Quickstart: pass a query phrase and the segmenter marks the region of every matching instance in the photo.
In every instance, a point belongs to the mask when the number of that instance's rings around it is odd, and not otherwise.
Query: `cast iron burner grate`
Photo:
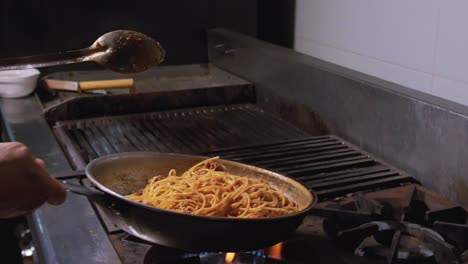
[[[358,192],[389,188],[416,181],[412,177],[373,158],[367,154],[341,139],[333,135],[325,135],[327,136],[311,137],[303,139],[278,142],[267,144],[260,144],[242,147],[237,147],[202,153],[208,156],[219,156],[226,159],[242,162],[282,173],[298,180],[317,193],[320,200],[325,200]]]
[[[335,239],[339,246],[353,250],[359,256],[386,258],[386,263],[421,263],[454,264],[468,262],[468,236],[467,213],[465,209],[420,186],[414,185],[384,190],[383,191],[357,195],[337,201],[333,201],[322,203],[312,210],[314,214],[326,217],[323,223],[323,227],[329,236]]]

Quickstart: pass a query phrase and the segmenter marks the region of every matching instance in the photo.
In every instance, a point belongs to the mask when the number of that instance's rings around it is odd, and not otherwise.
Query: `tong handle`
[[[45,67],[50,66],[54,66],[66,64],[72,64],[92,60],[91,55],[97,52],[102,51],[102,48],[90,48],[92,47],[78,50],[37,55],[11,58],[0,59],[0,71],[11,70],[19,70],[24,69]]]

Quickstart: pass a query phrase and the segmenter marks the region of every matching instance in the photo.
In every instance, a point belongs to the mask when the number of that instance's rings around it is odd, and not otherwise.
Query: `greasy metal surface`
[[[84,81],[107,80],[127,78],[131,78],[135,80],[135,92],[139,93],[148,92],[184,90],[190,90],[202,88],[225,87],[232,86],[247,85],[251,83],[222,70],[211,64],[193,64],[191,65],[186,65],[168,66],[162,65],[137,74],[120,74],[115,72],[102,70],[96,71],[77,71],[55,72],[44,77],[45,78],[70,81]],[[39,93],[42,95],[42,102],[45,108],[49,108],[72,98],[84,95],[74,92],[60,92],[54,97],[47,93]],[[112,94],[128,93],[128,90],[113,90],[105,92]]]
[[[255,101],[255,92],[252,84],[242,84],[238,85],[214,87],[210,88],[199,88],[195,89],[170,91],[164,90],[155,92],[145,93],[115,95],[103,96],[85,96],[73,98],[63,103],[48,108],[45,113],[45,118],[51,126],[55,125],[57,121],[62,121],[107,116],[124,115],[136,113],[141,113],[184,108],[227,104],[244,103],[251,103]]]
[[[222,160],[216,161],[225,167],[227,172],[236,175],[241,175],[245,177],[261,179],[269,183],[298,205],[299,209],[297,213],[277,217],[246,219],[192,215],[158,208],[130,200],[123,196],[142,189],[147,184],[148,180],[156,175],[167,175],[172,168],[179,172],[184,172],[207,157],[197,156],[148,152],[133,152],[109,155],[98,158],[89,163],[86,168],[86,174],[89,180],[100,190],[106,193],[106,197],[111,200],[107,211],[118,211],[110,216],[122,229],[135,236],[159,245],[196,251],[208,251],[212,252],[223,251],[234,252],[261,248],[275,244],[289,237],[301,223],[305,215],[318,200],[305,186],[294,180],[283,175],[237,162]],[[98,197],[101,204],[108,204],[101,202],[104,198]]]
[[[113,153],[133,151],[149,151],[183,153],[200,153],[215,149],[243,145],[267,143],[274,141],[305,138],[307,134],[272,115],[251,104],[242,104],[240,105],[226,105],[209,107],[195,108],[139,114],[58,122],[54,128],[58,139],[67,151],[70,159],[77,168],[83,168],[87,162],[97,157]]]
[[[28,217],[28,223],[32,231],[33,240],[37,256],[41,263],[120,263],[119,258],[105,232],[90,203],[86,198],[73,194],[69,194],[65,203],[60,206],[45,205]],[[42,108],[36,97],[32,95],[24,98],[16,99],[0,99],[3,120],[7,129],[9,140],[19,141],[27,144],[35,155],[44,160],[50,173],[70,170],[70,166],[48,126],[42,117]]]
[[[309,120],[320,120],[325,130],[337,135],[384,160],[408,172],[427,186],[463,203],[468,206],[468,164],[466,160],[468,153],[468,111],[467,107],[381,80],[286,49],[269,44],[235,33],[219,29],[208,31],[210,62],[223,69],[255,83],[259,102],[268,110],[277,111],[283,108],[304,108],[300,111],[289,111],[303,113],[302,117],[284,116],[289,120],[308,131]],[[216,51],[215,46],[223,43],[237,50],[235,54],[225,55]]]
[[[309,137],[304,139],[283,141],[273,143],[231,148],[203,153],[204,155],[215,156],[219,155],[223,158],[250,164],[279,172],[299,180],[315,191],[321,200],[333,198],[355,192],[387,188],[414,181],[414,179],[405,173],[390,167],[378,161],[353,147],[339,138],[331,135],[316,137]]]

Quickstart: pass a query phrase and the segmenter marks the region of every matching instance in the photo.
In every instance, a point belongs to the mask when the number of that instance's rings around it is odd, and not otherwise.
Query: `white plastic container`
[[[37,80],[40,74],[40,72],[36,69],[27,69],[23,70],[0,71],[0,96],[7,98],[17,98],[26,96],[33,92],[37,84]]]

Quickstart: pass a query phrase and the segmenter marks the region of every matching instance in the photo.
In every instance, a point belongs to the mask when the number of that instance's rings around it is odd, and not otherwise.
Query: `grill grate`
[[[77,168],[83,168],[88,161],[103,155],[122,152],[141,151],[150,151],[195,154],[215,149],[259,143],[265,144],[276,141],[305,138],[308,134],[251,104],[234,105],[183,109],[179,110],[97,118],[59,122],[53,129],[73,164]]]
[[[278,142],[271,144],[261,144],[250,146],[210,151],[202,154],[210,156],[219,156],[223,158],[250,164],[279,172],[301,181],[316,192],[321,200],[333,198],[360,191],[367,191],[396,186],[406,183],[414,182],[413,178],[376,160],[335,136],[329,135],[318,137],[313,137],[297,140]]]
[[[108,154],[133,151],[147,151],[168,152],[217,156],[254,165],[282,173],[299,180],[316,192],[321,200],[328,199],[359,191],[365,191],[391,187],[414,181],[411,177],[378,161],[337,137],[330,135],[317,137],[313,137],[272,115],[251,104],[195,108],[138,114],[87,119],[58,122],[54,129],[57,136],[76,169],[81,169],[92,159]]]

